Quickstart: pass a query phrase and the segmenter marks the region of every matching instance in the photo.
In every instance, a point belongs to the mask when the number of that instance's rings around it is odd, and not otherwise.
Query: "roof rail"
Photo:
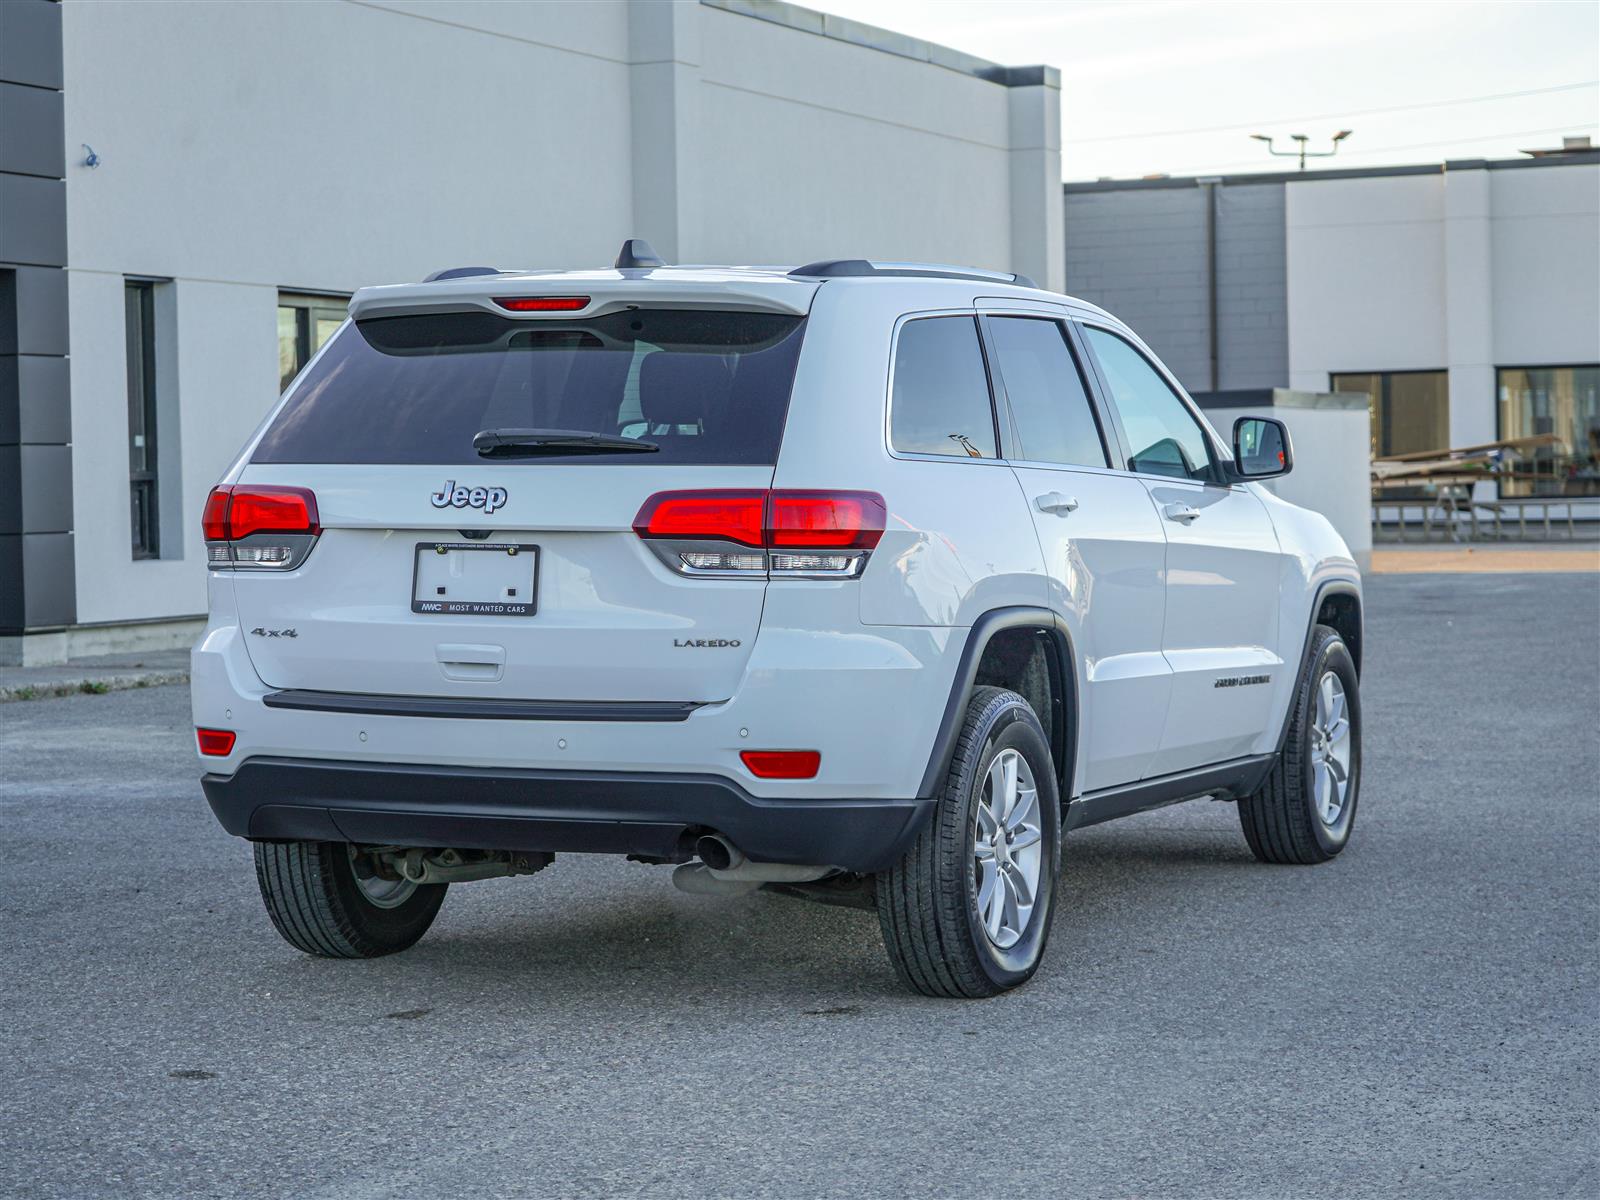
[[[501,269],[482,266],[464,266],[436,271],[426,276],[422,281],[426,283],[452,279],[478,276],[495,275],[502,273]]]
[[[842,259],[813,262],[793,269],[788,274],[794,277],[820,278],[867,277],[912,277],[945,278],[1008,283],[1033,289],[1038,285],[1026,275],[939,264],[903,262],[874,262],[862,259]]]
[[[650,269],[665,266],[664,262],[646,240],[635,238],[626,239],[614,264],[614,269],[620,270],[634,268]]]

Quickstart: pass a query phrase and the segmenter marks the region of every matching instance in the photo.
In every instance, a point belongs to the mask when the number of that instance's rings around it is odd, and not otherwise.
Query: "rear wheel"
[[[1312,864],[1329,860],[1341,852],[1351,836],[1359,791],[1361,771],[1361,712],[1356,671],[1349,650],[1335,629],[1316,626],[1305,669],[1296,691],[1283,753],[1259,790],[1239,803],[1239,815],[1246,839],[1259,861],[1282,864]]]
[[[910,989],[929,996],[985,998],[1025,982],[1038,969],[1049,934],[1060,864],[1060,811],[1052,758],[1038,718],[1020,694],[993,687],[975,688],[935,813],[898,864],[877,876],[874,891],[886,948],[900,978]]]
[[[381,956],[409,948],[429,929],[442,903],[448,884],[417,884],[407,880],[381,878],[348,844],[324,842],[255,843],[257,882],[269,915],[284,940],[308,954],[338,958],[364,958]]]

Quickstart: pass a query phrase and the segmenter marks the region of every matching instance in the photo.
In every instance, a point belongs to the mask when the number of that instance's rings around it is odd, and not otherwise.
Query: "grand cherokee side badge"
[[[741,641],[737,639],[674,639],[674,648],[737,648],[741,645]]]
[[[1267,674],[1250,675],[1218,678],[1214,683],[1214,688],[1227,688],[1267,684],[1271,682],[1271,676]]]
[[[480,508],[487,515],[504,506],[509,495],[504,487],[473,487],[457,486],[454,480],[449,480],[439,492],[429,495],[430,503],[437,508],[453,507],[458,508]]]

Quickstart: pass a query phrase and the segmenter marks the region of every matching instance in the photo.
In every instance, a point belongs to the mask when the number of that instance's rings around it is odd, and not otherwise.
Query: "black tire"
[[[1042,727],[1027,701],[1014,692],[987,686],[973,689],[964,722],[935,811],[899,863],[877,875],[873,887],[884,941],[898,976],[909,989],[927,996],[973,998],[992,996],[1027,981],[1039,967],[1050,932],[1060,865],[1060,805],[1053,761]],[[1042,854],[1033,909],[1015,944],[1003,950],[989,938],[978,913],[978,887],[974,874],[974,807],[981,795],[990,764],[1005,749],[1016,749],[1026,763],[1037,788]]]
[[[1306,662],[1294,695],[1284,749],[1260,789],[1238,803],[1239,815],[1246,840],[1259,861],[1276,864],[1316,864],[1337,856],[1347,845],[1352,832],[1361,782],[1361,711],[1357,673],[1348,648],[1335,630],[1318,624],[1314,630]],[[1350,759],[1346,799],[1333,824],[1325,822],[1317,809],[1313,778],[1314,693],[1326,672],[1334,672],[1342,686],[1349,723]]]
[[[362,893],[346,843],[317,842],[255,843],[254,848],[258,885],[269,916],[284,940],[307,954],[333,958],[371,958],[407,949],[423,936],[433,922],[445,896],[448,884],[419,884],[393,907],[382,907]]]

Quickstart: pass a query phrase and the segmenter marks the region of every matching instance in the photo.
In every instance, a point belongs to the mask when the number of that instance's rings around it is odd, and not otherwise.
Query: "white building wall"
[[[161,0],[124,6],[65,0],[63,18],[77,615],[80,624],[182,617],[203,611],[205,570],[197,520],[206,491],[277,396],[275,308],[278,290],[344,293],[461,264],[568,267],[609,263],[625,236],[643,236],[676,261],[777,262],[833,257],[923,258],[1029,271],[1060,286],[1059,85],[1048,68],[1033,89],[977,77],[979,60],[789,6],[568,0],[263,4],[198,4]],[[176,472],[165,472],[162,559],[130,559],[123,279],[157,277],[172,356],[157,388],[175,407],[164,441],[182,447]],[[102,164],[89,170],[79,143],[92,144]],[[1019,228],[1017,215],[1037,211],[1039,229]]]
[[[1493,235],[1492,270],[1496,298],[1493,315],[1494,354],[1499,365],[1516,366],[1600,361],[1600,186],[1599,165],[1489,172]]]
[[[1286,187],[1285,208],[1290,388],[1316,392],[1328,389],[1330,373],[1442,368],[1446,365],[1444,215],[1444,194],[1439,176],[1413,175],[1290,183]]]
[[[693,196],[699,220],[692,223],[691,252],[705,261],[778,262],[854,257],[953,262],[1005,270],[1012,268],[1009,175],[1008,89],[974,77],[707,7],[701,25],[701,131]]]

